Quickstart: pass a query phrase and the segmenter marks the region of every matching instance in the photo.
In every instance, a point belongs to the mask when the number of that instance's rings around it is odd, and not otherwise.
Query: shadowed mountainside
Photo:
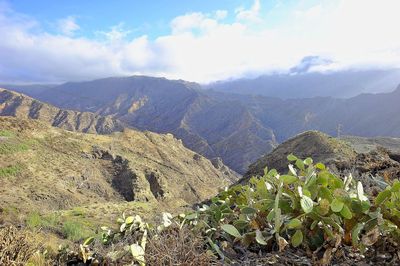
[[[263,125],[272,129],[275,136],[278,142],[282,142],[302,132],[309,130],[318,130],[331,135],[337,135],[338,125],[341,125],[341,135],[352,135],[368,137],[383,136],[397,137],[400,136],[400,117],[394,114],[400,113],[400,86],[394,91],[389,93],[371,94],[363,94],[347,99],[337,99],[329,97],[319,97],[303,99],[283,99],[257,96],[251,96],[219,93],[217,92],[209,92],[210,97],[232,101],[239,101],[242,105],[246,106],[251,114]]]

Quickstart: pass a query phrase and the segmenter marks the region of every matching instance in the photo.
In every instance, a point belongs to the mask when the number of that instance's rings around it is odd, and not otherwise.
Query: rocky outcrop
[[[271,152],[261,158],[256,162],[250,166],[248,171],[245,176],[246,179],[254,175],[258,175],[263,173],[265,167],[277,169],[280,172],[288,172],[288,163],[287,156],[292,153],[300,158],[312,157],[315,162],[322,162],[331,165],[341,164],[341,162],[352,161],[354,160],[357,154],[351,146],[325,134],[317,131],[307,131],[292,138],[281,144]]]
[[[288,164],[287,155],[293,154],[300,158],[312,157],[315,162],[322,162],[332,170],[340,175],[351,174],[356,178],[362,180],[367,187],[374,187],[379,189],[380,186],[385,187],[384,182],[397,178],[400,174],[400,163],[398,159],[400,156],[400,139],[390,138],[376,138],[346,137],[338,139],[317,131],[307,131],[285,142],[280,145],[270,153],[264,156],[249,167],[249,171],[245,174],[241,182],[246,182],[251,176],[262,175],[265,168],[272,169],[277,169],[280,173],[284,173],[288,172]]]

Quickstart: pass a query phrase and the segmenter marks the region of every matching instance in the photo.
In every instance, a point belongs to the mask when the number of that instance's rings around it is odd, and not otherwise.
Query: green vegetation
[[[73,241],[81,240],[93,234],[94,231],[92,230],[90,222],[76,217],[63,215],[60,213],[55,213],[43,215],[38,212],[32,212],[27,216],[26,221],[27,226],[32,229],[37,229],[54,232],[58,232],[64,235],[66,239]]]
[[[362,249],[368,244],[359,240],[359,235],[363,229],[368,233],[377,229],[381,233],[388,233],[388,228],[392,227],[394,221],[382,219],[379,210],[374,205],[372,209],[370,201],[363,191],[362,183],[353,181],[351,175],[343,180],[327,170],[323,164],[319,163],[314,165],[311,158],[301,160],[290,154],[287,158],[294,163],[289,165],[290,172],[286,175],[279,175],[276,170],[265,170],[264,176],[251,178],[248,185],[237,185],[222,193],[217,197],[213,199],[210,206],[204,205],[200,211],[190,214],[184,218],[197,229],[205,234],[214,250],[222,257],[220,242],[227,242],[232,248],[239,243],[246,248],[261,248],[275,242],[280,250],[284,250],[288,242],[294,247],[304,246],[314,251],[325,242],[334,241],[343,242]]]
[[[92,232],[85,229],[82,223],[75,221],[65,221],[63,224],[62,231],[66,238],[73,241],[80,240],[84,238],[89,236]]]
[[[21,166],[17,165],[11,165],[13,166],[9,166],[0,168],[0,177],[5,177],[14,176],[20,172],[21,168]]]
[[[314,251],[327,246],[331,248],[325,248],[322,264],[328,264],[333,256],[333,252],[343,245],[351,246],[361,252],[374,245],[380,239],[386,236],[399,243],[400,209],[400,182],[396,180],[374,199],[365,195],[362,183],[353,180],[351,175],[342,179],[331,172],[321,163],[314,164],[311,158],[302,160],[293,155],[289,155],[289,172],[282,176],[275,169],[265,171],[263,177],[252,177],[247,185],[237,185],[227,189],[211,200],[210,204],[204,205],[196,211],[174,217],[164,213],[161,226],[152,226],[143,222],[139,216],[124,216],[118,220],[118,231],[103,226],[102,242],[106,247],[118,243],[128,243],[131,251],[131,260],[144,265],[148,255],[146,244],[148,233],[151,241],[157,242],[160,236],[171,227],[180,230],[187,228],[197,236],[201,236],[205,243],[214,254],[215,258],[222,259],[227,262],[235,261],[235,257],[231,257],[232,250],[259,252],[268,252],[274,250],[284,251],[290,245],[295,248]],[[85,249],[91,254],[90,247],[86,244]]]
[[[71,211],[71,215],[74,216],[78,216],[85,217],[85,210],[81,209],[83,208],[75,207],[77,208],[73,208]]]
[[[36,228],[40,226],[42,226],[43,221],[41,216],[38,212],[34,212],[27,216],[26,222],[27,226],[31,228]]]
[[[0,130],[0,137],[13,137],[14,135],[14,133],[10,131],[6,130]]]
[[[29,149],[29,145],[25,143],[16,142],[12,141],[8,141],[4,142],[0,142],[0,154],[6,155],[13,154],[13,153],[26,151]]]
[[[33,228],[39,228],[56,229],[60,222],[60,217],[59,215],[55,213],[50,215],[42,215],[38,212],[32,212],[27,216],[26,223],[28,227]]]

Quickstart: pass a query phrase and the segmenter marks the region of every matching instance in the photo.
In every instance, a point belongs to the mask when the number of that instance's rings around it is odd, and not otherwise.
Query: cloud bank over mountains
[[[385,68],[400,67],[400,17],[398,13],[400,2],[396,0],[349,0],[319,1],[310,7],[299,4],[287,6],[284,1],[278,1],[276,5],[268,9],[263,9],[264,0],[255,0],[251,6],[239,7],[234,10],[216,10],[210,13],[194,12],[175,17],[170,22],[170,32],[155,38],[150,38],[146,35],[129,38],[127,32],[133,30],[124,27],[123,21],[107,30],[99,29],[95,38],[75,34],[82,29],[79,16],[72,15],[54,22],[57,27],[57,32],[46,31],[40,21],[27,15],[18,13],[5,3],[0,4],[0,35],[3,39],[0,43],[0,82],[56,82],[84,80],[110,76],[120,76],[140,74],[202,82],[241,77],[272,72],[286,73],[298,65],[307,63],[306,70],[323,72],[354,68],[368,68],[372,67]],[[309,64],[302,59],[323,58],[321,65],[315,59]]]

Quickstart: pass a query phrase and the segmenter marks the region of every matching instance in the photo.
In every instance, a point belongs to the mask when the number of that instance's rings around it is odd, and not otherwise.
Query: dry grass
[[[205,243],[204,239],[194,234],[193,232],[186,228],[178,229],[180,228],[168,228],[156,237],[150,238],[146,248],[146,261],[148,265],[183,266],[194,266],[211,265],[215,264],[215,259],[213,256],[206,252]]]
[[[35,256],[35,252],[39,249],[38,245],[34,243],[29,233],[23,230],[18,230],[17,228],[10,226],[0,228],[0,265],[27,265],[30,259]]]

